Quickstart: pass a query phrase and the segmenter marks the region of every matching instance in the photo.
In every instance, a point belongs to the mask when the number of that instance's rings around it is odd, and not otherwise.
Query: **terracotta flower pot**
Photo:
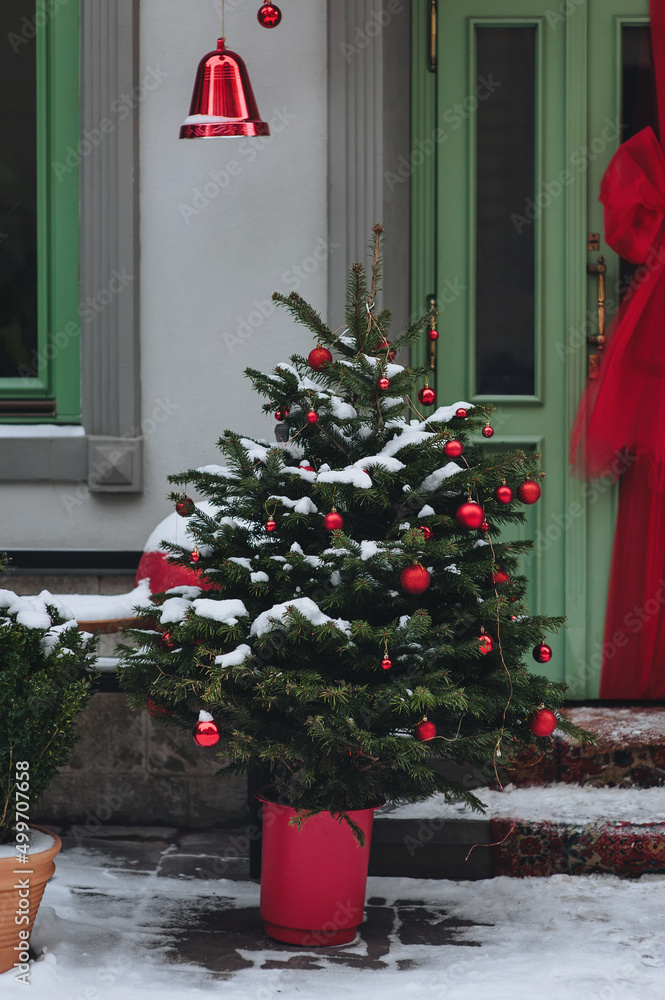
[[[26,965],[29,938],[47,881],[51,878],[55,870],[54,858],[63,846],[60,839],[54,832],[31,824],[32,829],[42,832],[53,838],[54,843],[43,852],[29,854],[29,864],[18,862],[15,856],[7,858],[0,857],[0,974],[16,966]]]
[[[348,823],[338,822],[329,812],[320,813],[306,820],[300,829],[288,822],[297,814],[293,808],[273,803],[260,796],[263,806],[262,864],[260,909],[268,936],[283,942],[307,946],[341,945],[352,941],[363,918],[371,836],[375,808],[350,810],[349,815],[365,834],[364,847],[358,844]]]

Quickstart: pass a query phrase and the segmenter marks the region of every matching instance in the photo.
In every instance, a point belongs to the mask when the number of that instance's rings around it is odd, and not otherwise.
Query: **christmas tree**
[[[298,294],[272,296],[315,338],[309,356],[295,356],[266,375],[250,367],[245,373],[275,418],[278,443],[254,440],[227,430],[218,444],[226,462],[169,477],[177,489],[170,495],[196,541],[196,548],[168,544],[172,560],[200,571],[203,588],[181,587],[156,597],[156,607],[140,609],[145,630],[130,633],[139,647],[121,646],[121,676],[135,706],[192,731],[199,745],[216,746],[224,774],[267,768],[276,799],[304,812],[329,811],[339,817],[382,801],[413,801],[436,792],[475,803],[473,795],[440,773],[439,760],[495,771],[527,746],[546,739],[555,727],[580,735],[555,709],[563,703],[566,688],[528,670],[524,658],[550,659],[545,633],[559,628],[564,620],[529,614],[523,602],[527,580],[518,572],[518,559],[533,543],[499,540],[499,527],[523,520],[522,505],[540,496],[538,457],[519,452],[489,454],[476,433],[491,437],[490,409],[461,403],[436,408],[425,370],[401,366],[394,358],[414,343],[431,318],[426,315],[390,342],[390,314],[375,307],[380,278],[382,226],[375,226],[369,280],[361,264],[351,267],[345,329],[336,335]]]

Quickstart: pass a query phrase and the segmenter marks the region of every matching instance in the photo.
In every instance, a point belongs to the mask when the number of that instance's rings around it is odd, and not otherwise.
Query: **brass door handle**
[[[606,343],[605,327],[606,321],[606,285],[605,276],[607,272],[607,267],[604,257],[600,255],[596,264],[587,263],[587,273],[593,275],[598,274],[597,315],[598,313],[598,332],[587,336],[587,342],[597,347],[597,353],[589,355],[589,378],[596,378],[601,355]]]

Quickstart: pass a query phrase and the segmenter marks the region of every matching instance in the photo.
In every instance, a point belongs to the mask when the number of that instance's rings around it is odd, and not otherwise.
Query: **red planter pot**
[[[349,811],[349,815],[365,834],[365,844],[360,848],[347,822],[340,823],[329,813],[320,813],[306,820],[301,829],[288,823],[296,814],[295,809],[269,802],[261,797],[263,805],[262,865],[260,910],[268,936],[283,942],[307,946],[332,946],[352,942],[363,916],[374,808]]]

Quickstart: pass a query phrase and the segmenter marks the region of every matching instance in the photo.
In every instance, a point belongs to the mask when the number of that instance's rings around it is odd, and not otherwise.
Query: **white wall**
[[[244,57],[261,114],[271,124],[271,139],[178,140],[178,128],[188,112],[196,66],[221,33],[218,0],[143,0],[141,7],[141,73],[160,70],[165,79],[148,94],[140,109],[141,161],[141,320],[143,413],[145,440],[145,493],[137,496],[92,495],[73,485],[19,484],[3,488],[3,546],[10,548],[141,549],[154,525],[172,509],[166,499],[168,474],[219,460],[215,442],[226,427],[272,439],[274,422],[260,412],[261,403],[242,374],[248,364],[266,370],[295,351],[306,354],[311,346],[308,333],[295,327],[285,311],[272,309],[271,292],[297,289],[324,313],[328,284],[325,257],[327,242],[326,0],[285,0],[279,28],[266,30],[255,20],[260,0],[226,0],[226,46]]]

